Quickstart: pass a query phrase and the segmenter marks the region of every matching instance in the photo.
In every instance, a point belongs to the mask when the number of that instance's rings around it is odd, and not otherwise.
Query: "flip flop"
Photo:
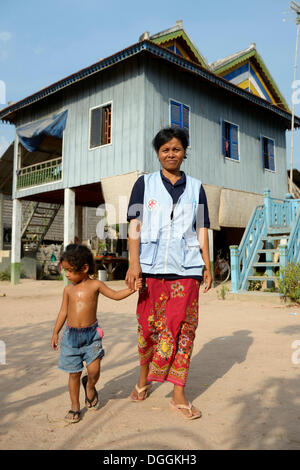
[[[88,409],[97,409],[98,402],[99,402],[98,398],[98,394],[95,387],[94,388],[94,395],[92,399],[89,399],[87,396],[86,386],[87,386],[88,377],[87,375],[83,377],[81,381],[84,388],[85,394],[85,405],[86,405]],[[95,399],[96,397],[97,399],[96,403],[92,404]],[[87,405],[89,404],[90,406]]]
[[[191,420],[201,418],[202,414],[200,410],[197,410],[198,412],[199,413],[193,414],[192,408],[196,409],[197,408],[193,407],[193,404],[189,402],[189,405],[179,404],[177,404],[172,400],[170,403],[171,408],[176,411],[181,413],[182,416],[186,419]],[[189,411],[189,415],[187,415],[181,410],[187,410]]]
[[[150,384],[146,384],[144,387],[140,388],[139,388],[137,384],[135,386],[135,390],[137,391],[138,397],[142,392],[146,391],[146,392],[142,398],[133,398],[132,392],[130,396],[132,402],[137,402],[145,400],[148,396],[149,395],[148,392],[152,386],[152,383],[148,383]]]
[[[67,414],[64,419],[66,422],[71,423],[75,423],[79,422],[81,418],[80,417],[80,411],[77,411],[69,410]],[[72,415],[70,416],[68,418],[68,415]]]

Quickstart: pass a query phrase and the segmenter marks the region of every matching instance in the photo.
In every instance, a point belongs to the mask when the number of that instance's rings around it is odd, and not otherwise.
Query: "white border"
[[[260,134],[260,151],[261,161],[263,162],[263,166],[264,165],[264,160],[262,152],[263,152],[262,145],[262,140],[261,140],[263,137],[273,141],[274,145],[274,165],[275,169],[273,170],[263,167],[263,170],[274,174],[275,172],[276,174],[276,152],[275,139],[267,136],[263,134]]]
[[[113,137],[113,100],[112,100],[102,104],[94,106],[90,108],[89,109],[89,125],[88,130],[89,128],[88,139],[88,149],[89,151],[93,151],[93,150],[105,147],[110,146],[112,145]],[[99,108],[102,108],[110,104],[111,106],[111,142],[107,144],[100,145],[95,147],[90,148],[91,132],[91,114],[92,110]]]

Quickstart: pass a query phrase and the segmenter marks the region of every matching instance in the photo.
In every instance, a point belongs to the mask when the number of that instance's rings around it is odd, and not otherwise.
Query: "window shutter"
[[[182,116],[183,128],[186,132],[189,138],[189,130],[190,124],[189,122],[190,118],[189,107],[185,105],[183,105],[182,108]]]
[[[274,141],[270,139],[268,139],[268,151],[269,169],[273,171],[275,171],[275,166],[274,149]]]
[[[225,156],[225,127],[224,122],[222,118],[220,118],[220,126],[221,144],[221,155]]]
[[[171,127],[177,127],[181,128],[182,127],[181,110],[181,104],[178,103],[174,101],[171,101]]]
[[[108,105],[103,108],[102,109],[102,127],[101,144],[103,145],[111,143],[111,105]]]
[[[238,127],[235,125],[231,125],[230,128],[230,146],[231,152],[230,157],[236,160],[240,159],[239,158],[238,145]]]
[[[260,137],[260,146],[261,156],[262,166],[264,170],[266,168],[265,163],[264,146],[264,138],[261,134]]]
[[[101,136],[102,122],[101,124],[102,118],[102,109],[100,108],[96,108],[91,111],[91,119],[90,140],[90,148],[98,147],[101,143]]]

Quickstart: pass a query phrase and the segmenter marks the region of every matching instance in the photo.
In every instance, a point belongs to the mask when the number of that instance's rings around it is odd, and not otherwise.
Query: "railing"
[[[264,205],[255,207],[240,244],[240,246],[230,246],[231,264],[231,277],[232,291],[235,292],[246,289],[248,277],[258,251],[262,245],[262,237],[267,235],[269,230],[274,230],[278,229],[278,232],[284,229],[291,230],[288,245],[281,249],[282,255],[280,261],[280,265],[284,265],[292,261],[300,261],[300,200],[290,199],[276,199],[270,197],[270,190],[264,191]]]
[[[287,262],[296,262],[294,263],[300,262],[300,200],[298,200],[298,209],[296,218],[293,226],[292,229],[287,246]]]
[[[39,185],[56,181],[61,180],[62,176],[62,158],[57,158],[29,166],[17,170],[17,189],[22,189],[26,187]]]
[[[257,251],[257,247],[259,243],[261,235],[265,228],[265,207],[261,205],[256,207],[253,212],[250,220],[245,231],[239,247],[235,246],[230,246],[231,262],[231,279],[232,289],[235,293],[242,288],[243,280],[247,279],[248,272],[251,268],[252,261]]]

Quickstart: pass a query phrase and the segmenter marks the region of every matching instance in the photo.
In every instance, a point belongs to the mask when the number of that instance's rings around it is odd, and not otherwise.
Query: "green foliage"
[[[229,290],[226,286],[225,284],[222,284],[219,290],[217,290],[217,295],[219,300],[225,300],[226,296],[229,291]]]
[[[10,281],[11,279],[11,272],[10,268],[8,268],[4,271],[0,272],[0,281]],[[20,278],[26,278],[26,274],[24,270],[21,270],[20,274]]]
[[[258,281],[250,280],[249,283],[248,290],[251,291],[260,291],[262,288],[262,283],[263,285],[262,281]]]
[[[300,303],[300,263],[289,263],[286,268],[281,269],[280,273],[282,276],[278,281],[279,291],[283,296],[285,300],[288,298],[295,302]]]
[[[8,268],[4,271],[0,272],[0,281],[10,281],[11,279],[10,269]]]

